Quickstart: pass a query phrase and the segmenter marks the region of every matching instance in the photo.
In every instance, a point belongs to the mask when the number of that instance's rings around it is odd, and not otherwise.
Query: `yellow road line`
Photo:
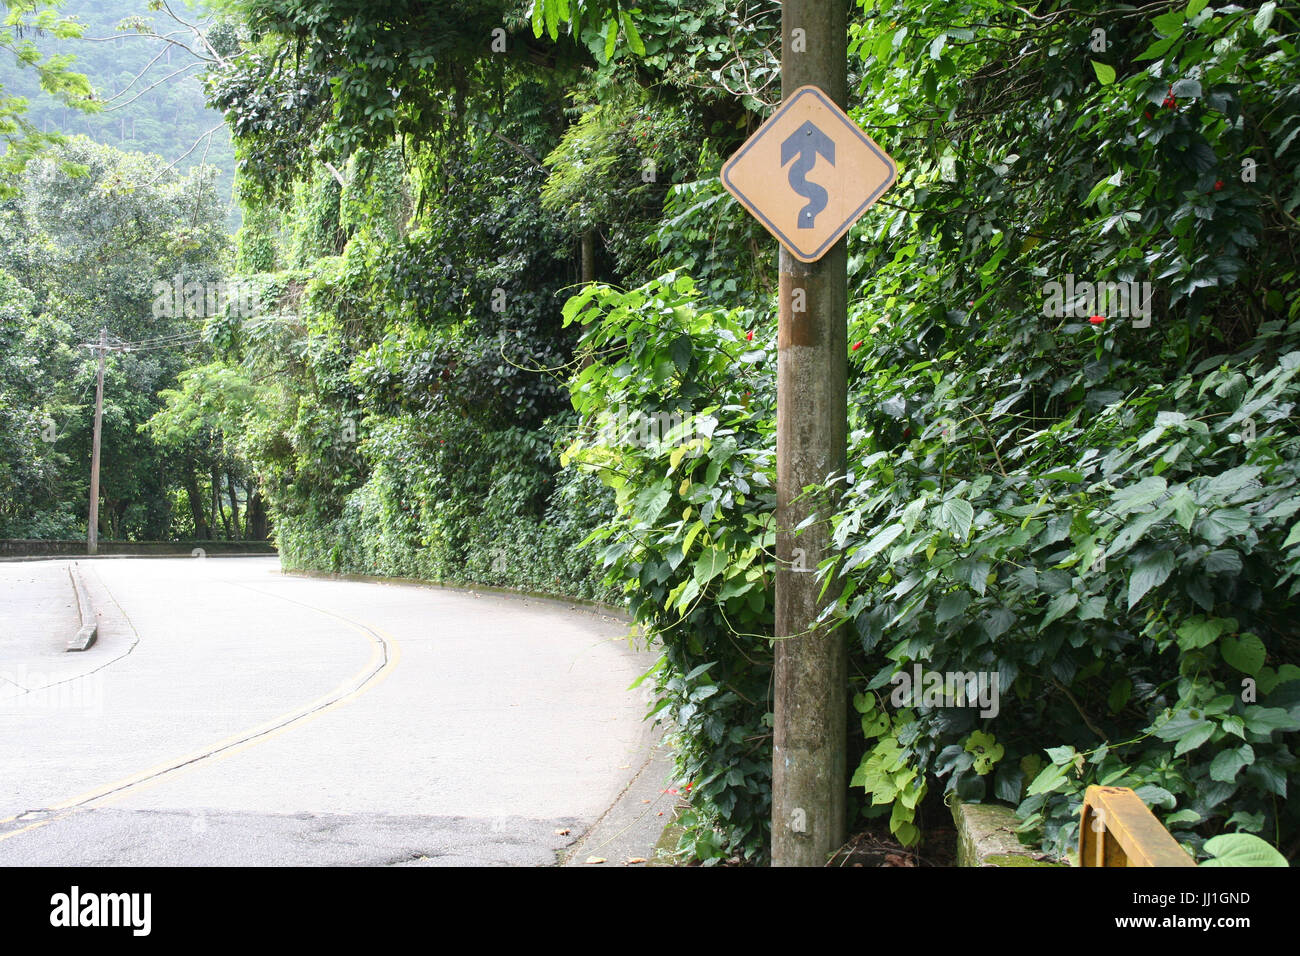
[[[232,735],[212,745],[78,795],[48,809],[66,812],[0,835],[0,842],[60,820],[93,806],[104,806],[131,792],[135,792],[211,761],[226,758],[279,735],[292,727],[297,727],[355,699],[379,684],[393,671],[401,657],[401,646],[392,636],[334,612],[255,588],[247,588],[310,609],[342,621],[366,637],[372,643],[372,651],[366,665],[351,678],[326,695],[244,732]],[[0,819],[0,826],[16,821],[20,814]]]

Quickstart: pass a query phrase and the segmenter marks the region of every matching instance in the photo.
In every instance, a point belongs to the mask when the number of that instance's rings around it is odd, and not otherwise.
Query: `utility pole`
[[[105,363],[107,348],[107,330],[102,327],[98,348],[98,365],[91,473],[87,541],[87,554],[92,555],[97,554],[98,535],[97,530],[99,503],[101,444]]]
[[[822,594],[816,566],[831,553],[830,523],[834,499],[801,496],[805,486],[822,484],[845,473],[847,432],[847,245],[843,237],[813,263],[798,261],[783,245],[780,250],[778,347],[775,662],[772,822],[772,863],[777,866],[822,866],[846,838],[846,790],[847,654],[842,629],[814,624],[821,610],[838,597],[834,585]],[[847,4],[842,0],[785,0],[782,9],[782,100],[806,85],[816,86],[843,110],[847,99]],[[818,520],[796,534],[794,529],[815,512]]]

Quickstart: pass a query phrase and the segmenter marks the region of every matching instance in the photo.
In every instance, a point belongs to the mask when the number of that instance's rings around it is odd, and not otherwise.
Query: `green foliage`
[[[399,241],[407,234],[407,225],[413,211],[402,157],[395,145],[378,152],[362,151],[352,157],[344,174],[345,181],[340,195],[338,216],[340,228],[351,232],[367,229],[378,230],[383,240],[392,243]]]
[[[229,203],[235,161],[228,131],[221,124],[221,117],[206,107],[200,74],[205,60],[159,37],[178,28],[170,15],[148,0],[60,0],[58,4],[23,3],[8,3],[14,20],[19,10],[57,5],[59,16],[48,10],[23,16],[22,44],[29,55],[40,58],[31,69],[23,69],[23,60],[0,61],[0,85],[27,102],[24,118],[38,139],[83,135],[109,146],[165,156],[183,172],[204,164],[219,168],[217,189],[224,203]],[[229,24],[216,25],[206,16],[197,21],[216,45]],[[207,49],[183,30],[181,42],[192,42],[205,57]],[[172,5],[185,18],[189,14],[182,6]]]
[[[342,253],[345,237],[339,221],[339,201],[341,187],[329,172],[319,166],[312,177],[295,185],[295,193],[285,237],[285,258],[290,268],[308,267],[318,259],[336,256]]]
[[[609,515],[609,497],[592,477],[558,472],[554,447],[572,425],[555,378],[538,371],[563,369],[572,356],[560,324],[556,291],[574,278],[565,235],[539,206],[538,192],[546,172],[534,158],[553,147],[556,90],[522,79],[506,93],[508,108],[492,127],[473,125],[454,149],[362,148],[336,171],[317,164],[286,189],[283,208],[269,204],[269,193],[249,190],[250,220],[280,231],[273,260],[294,265],[288,272],[257,277],[266,287],[264,312],[254,321],[224,323],[209,332],[225,348],[225,361],[261,383],[258,402],[244,413],[240,446],[269,496],[285,566],[486,584],[588,597],[608,597],[590,555],[575,546]]]
[[[1221,834],[1206,842],[1204,849],[1209,857],[1199,865],[1206,867],[1285,867],[1289,865],[1285,857],[1265,841],[1251,834],[1245,833]]]
[[[770,807],[771,720],[768,688],[772,664],[773,482],[772,377],[763,348],[748,340],[752,312],[702,308],[692,279],[669,275],[627,293],[592,285],[565,304],[565,319],[588,327],[581,344],[591,362],[570,382],[571,395],[585,427],[566,453],[566,459],[598,475],[615,492],[616,518],[593,531],[588,541],[601,544],[609,584],[621,588],[643,633],[664,646],[663,658],[653,671],[658,699],[651,713],[667,723],[675,739],[676,776],[689,782],[692,807],[685,850],[709,865],[736,853],[751,861],[765,858]]]
[[[195,473],[197,447],[163,449],[138,430],[161,406],[157,393],[174,385],[176,376],[191,360],[185,350],[201,350],[199,320],[158,308],[157,282],[171,293],[175,278],[217,280],[226,248],[223,206],[216,195],[210,170],[182,175],[166,170],[158,157],[128,154],[75,137],[50,156],[31,162],[16,183],[15,197],[0,205],[0,266],[22,289],[0,288],[8,350],[14,371],[6,401],[24,420],[14,422],[16,443],[4,456],[16,486],[7,498],[5,523],[10,535],[79,537],[84,527],[94,400],[94,357],[85,347],[107,329],[110,344],[155,343],[144,349],[113,352],[106,364],[101,520],[105,537],[170,539],[185,521],[174,514],[174,486]]]
[[[237,53],[209,78],[209,101],[224,112],[237,142],[238,167],[250,188],[267,190],[269,196],[280,196],[312,164],[325,159],[340,167],[359,148],[382,149],[401,137],[421,141],[459,124],[444,94],[449,87],[472,88],[469,77],[487,84],[494,79],[471,68],[476,59],[489,55],[493,29],[511,30],[510,54],[497,61],[503,66],[522,52],[521,33],[530,31],[512,3],[489,0],[455,0],[431,6],[418,0],[403,0],[366,8],[345,0],[248,0],[239,4],[250,35]]]
[[[850,787],[862,787],[872,798],[867,815],[872,816],[886,811],[890,812],[890,831],[905,845],[915,845],[920,834],[914,821],[917,808],[927,791],[927,781],[907,760],[907,754],[898,737],[914,723],[915,715],[910,709],[905,709],[892,716],[880,707],[873,693],[855,695],[854,706],[861,714],[861,724],[864,737],[868,742],[874,740],[850,781]],[[973,763],[973,758],[966,755],[967,766]]]
[[[69,463],[57,443],[77,409],[66,394],[56,395],[51,387],[51,363],[40,361],[43,337],[54,330],[49,323],[36,320],[33,295],[10,276],[0,270],[0,537],[37,537],[70,535],[77,525],[74,515],[58,501],[61,474]],[[66,362],[67,354],[54,353]]]
[[[636,5],[630,6],[623,0],[532,0],[530,14],[534,36],[541,37],[545,32],[553,41],[559,38],[561,25],[567,25],[574,36],[581,35],[585,29],[599,39],[601,53],[606,60],[615,54],[620,38],[634,54],[644,55],[646,48],[636,24],[640,11]]]
[[[0,186],[0,199],[13,196],[16,191],[12,181],[33,157],[64,141],[59,134],[39,127],[30,114],[28,97],[19,93],[41,93],[72,111],[93,112],[97,107],[90,84],[84,75],[71,71],[69,55],[46,55],[33,37],[49,36],[63,40],[81,36],[82,25],[70,18],[58,16],[49,4],[33,0],[5,0],[0,6],[5,14],[0,23]],[[24,80],[31,79],[31,90]]]
[[[1060,10],[1030,17],[997,3],[866,4],[852,36],[862,92],[859,120],[887,143],[915,143],[894,194],[852,234],[851,475],[834,528],[841,555],[819,570],[843,578],[835,613],[852,628],[863,754],[853,782],[905,843],[920,838],[919,807],[929,787],[1017,804],[1025,829],[1058,855],[1074,844],[1082,788],[1091,783],[1133,786],[1192,850],[1221,831],[1269,832],[1290,843],[1299,822],[1284,800],[1297,762],[1285,735],[1300,725],[1295,620],[1300,581],[1300,471],[1294,413],[1300,340],[1290,128],[1300,114],[1291,56],[1294,31],[1231,8],[1151,23],[1137,15],[1115,23]],[[685,780],[735,764],[698,721],[714,699],[691,700],[691,682],[763,666],[745,636],[770,634],[759,621],[737,621],[721,585],[737,576],[768,511],[714,509],[721,551],[691,558],[691,508],[731,492],[720,469],[697,486],[702,461],[664,448],[586,438],[570,454],[617,488],[619,522],[592,535],[667,655],[656,673],[662,714],[677,721]],[[565,314],[592,323],[585,339],[597,361],[570,381],[574,404],[593,425],[622,406],[719,418],[701,447],[712,453],[725,426],[753,456],[772,455],[770,404],[730,419],[697,393],[724,407],[747,363],[733,354],[727,380],[709,377],[723,328],[737,342],[735,312],[701,309],[688,279],[622,292],[590,288],[571,299]],[[659,237],[667,258],[705,272],[720,252],[742,262],[746,249],[733,206],[730,224],[715,183],[676,186]],[[889,711],[875,693],[915,662],[932,671],[991,674],[1002,691],[996,714],[924,703]],[[689,846],[708,860],[753,847],[764,797],[747,788],[748,822],[692,789]],[[1090,283],[1151,282],[1149,325],[1137,299],[1094,302],[1076,318],[1052,307],[1049,283],[1073,274]],[[719,726],[761,727],[768,700],[759,678],[720,719]],[[741,294],[731,263],[701,283],[712,302]],[[1096,26],[1107,27],[1110,54],[1099,71],[1088,54]],[[1019,84],[1001,80],[1014,42]],[[1241,175],[1254,155],[1258,177]]]
[[[776,285],[773,257],[765,253],[766,233],[753,217],[737,215],[729,193],[725,191],[717,174],[721,163],[709,144],[704,145],[698,163],[699,170],[707,177],[674,185],[666,197],[662,217],[648,243],[655,257],[653,268],[664,270],[679,269],[695,278],[702,294],[711,302],[757,308],[769,305]]]
[[[996,674],[1002,691],[1000,712],[981,722],[970,709],[931,707],[893,715],[906,742],[890,767],[932,776],[963,797],[1018,803],[1024,829],[1062,856],[1077,839],[1077,808],[1088,783],[1133,786],[1191,848],[1227,828],[1294,838],[1299,820],[1284,800],[1297,763],[1285,733],[1300,726],[1295,626],[1300,567],[1292,531],[1300,501],[1294,410],[1300,361],[1293,209],[1294,164],[1284,139],[1300,105],[1288,63],[1295,33],[1258,28],[1252,13],[1203,9],[1193,18],[1112,21],[1054,13],[1030,23],[992,4],[910,3],[905,27],[885,20],[895,6],[881,4],[854,32],[867,100],[859,120],[925,136],[884,212],[849,247],[860,282],[851,336],[865,345],[852,359],[851,480],[835,529],[842,555],[822,571],[844,577],[838,610],[857,630],[864,691],[882,687],[904,668]],[[1071,273],[1088,282],[1147,281],[1155,288],[1148,319],[1095,302],[1076,318],[1053,309],[1048,284]],[[1015,67],[1028,81],[1013,91],[993,78],[1005,67],[1004,38],[1023,37]],[[972,733],[995,733],[1002,757],[979,764],[968,750]],[[1110,69],[1095,69],[1087,53],[1096,27],[1107,28]],[[1260,160],[1256,183],[1240,175],[1249,154]]]
[[[570,126],[556,148],[545,159],[551,172],[542,189],[542,207],[555,215],[574,233],[601,227],[616,273],[638,283],[651,277],[646,268],[645,237],[656,228],[665,197],[675,183],[695,173],[693,144],[699,137],[698,129],[685,112],[667,105],[656,105],[643,96],[623,96],[613,101],[586,106],[577,122]]]
[[[235,250],[234,271],[238,274],[249,275],[259,273],[269,273],[279,271],[281,261],[278,251],[281,224],[278,212],[267,207],[255,207],[245,211],[244,222],[234,236]]]
[[[1081,791],[1090,783],[1132,785],[1189,849],[1215,855],[1224,835],[1265,833],[1279,846],[1294,845],[1300,819],[1285,799],[1297,765],[1289,737],[1299,727],[1300,461],[1295,411],[1300,355],[1295,18],[1288,7],[1041,5],[1031,11],[986,0],[863,0],[851,21],[855,117],[901,161],[898,185],[850,235],[850,467],[834,526],[839,555],[818,571],[843,586],[832,610],[853,637],[855,812],[882,817],[905,844],[924,838],[926,795],[1017,804],[1026,831],[1059,856],[1074,843]],[[716,182],[717,166],[775,100],[777,5],[641,3],[639,13],[605,2],[387,4],[362,10],[338,0],[248,0],[248,32],[210,87],[233,126],[259,233],[240,238],[240,264],[266,273],[268,312],[255,323],[209,323],[236,395],[241,381],[264,382],[232,431],[271,499],[287,565],[500,584],[626,599],[643,630],[662,645],[653,714],[675,733],[677,773],[690,804],[682,852],[704,862],[765,858],[770,810],[774,419],[772,243]],[[916,663],[928,671],[996,676],[1000,697],[993,713],[917,700],[904,707],[879,692]],[[622,283],[575,289],[578,232],[601,239],[598,273]],[[1140,294],[1090,300],[1067,276]],[[174,409],[176,426],[206,421],[198,395]],[[506,53],[490,49],[497,27],[506,31]]]

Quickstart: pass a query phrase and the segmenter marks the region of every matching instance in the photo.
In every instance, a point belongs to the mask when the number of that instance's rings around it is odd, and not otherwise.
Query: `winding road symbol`
[[[819,88],[805,85],[792,93],[775,112],[723,166],[721,177],[725,187],[794,257],[805,263],[821,258],[897,178],[893,160]]]
[[[788,179],[791,188],[799,195],[808,199],[808,203],[799,213],[797,223],[799,229],[814,229],[816,215],[825,209],[829,198],[826,189],[814,182],[809,182],[805,177],[814,167],[819,153],[833,166],[835,162],[835,143],[811,121],[807,121],[783,142],[781,148],[781,160],[783,166],[793,158],[798,157],[789,170]]]

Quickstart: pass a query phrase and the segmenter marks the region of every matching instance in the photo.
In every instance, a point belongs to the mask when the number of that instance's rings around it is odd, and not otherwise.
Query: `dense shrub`
[[[615,491],[616,519],[592,531],[591,542],[604,543],[600,558],[646,636],[662,644],[663,656],[653,671],[658,701],[652,713],[667,725],[674,741],[676,768],[693,808],[682,820],[688,832],[685,849],[702,861],[715,862],[735,852],[753,861],[765,858],[770,808],[771,744],[769,689],[771,672],[774,476],[773,378],[762,343],[753,339],[753,311],[703,308],[691,278],[668,276],[628,293],[593,285],[566,304],[565,317],[589,327],[582,341],[592,360],[572,384],[573,399],[587,426],[566,452],[566,460],[598,476]]]
[[[475,583],[594,599],[612,598],[590,553],[576,548],[592,527],[605,523],[611,508],[597,481],[571,471],[556,475],[553,446],[544,433],[516,430],[482,434],[447,415],[431,434],[411,418],[389,419],[376,426],[359,450],[371,465],[366,482],[347,495],[338,514],[311,510],[281,516],[277,538],[285,567],[427,579],[448,583]]]

